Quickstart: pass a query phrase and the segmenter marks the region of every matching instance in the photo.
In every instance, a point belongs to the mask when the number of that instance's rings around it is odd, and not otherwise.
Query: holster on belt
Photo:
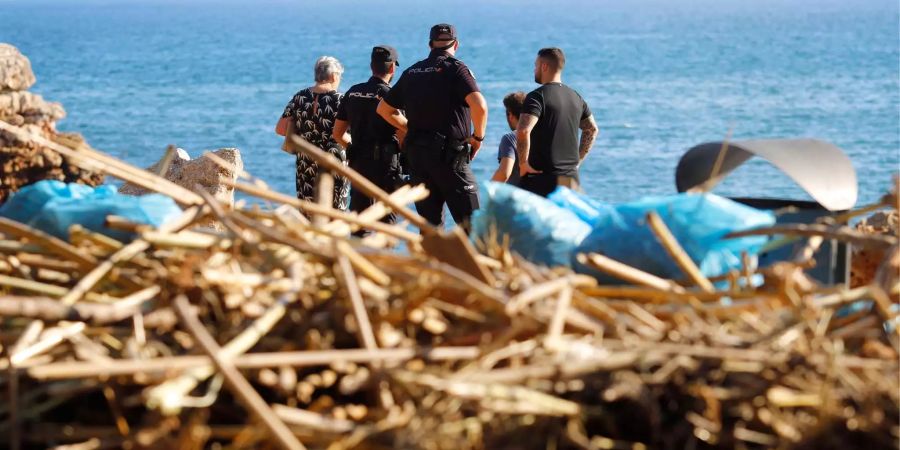
[[[372,146],[373,150],[372,156],[373,160],[381,170],[384,170],[383,175],[387,181],[388,185],[390,191],[396,190],[404,184],[406,180],[404,179],[400,162],[401,157],[399,145],[392,141]]]
[[[470,151],[469,144],[464,141],[460,142],[455,140],[448,140],[444,148],[444,153],[445,157],[454,170],[460,171],[465,169],[469,163],[469,155]]]
[[[468,166],[470,159],[470,147],[467,141],[463,140],[462,141],[451,138],[439,132],[417,132],[412,141],[426,146],[439,157],[442,162],[450,166],[455,170],[463,170]]]
[[[391,142],[379,144],[368,142],[363,142],[359,143],[351,143],[347,150],[348,156],[355,160],[362,160],[383,161],[392,162],[400,152],[399,145],[395,142]]]
[[[379,144],[373,146],[373,159],[377,161],[383,160],[392,162],[392,166],[400,151],[399,146],[396,142],[391,141],[391,142]]]

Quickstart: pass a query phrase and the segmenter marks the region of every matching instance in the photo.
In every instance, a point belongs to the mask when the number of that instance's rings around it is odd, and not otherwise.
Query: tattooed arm
[[[536,170],[530,165],[528,161],[530,154],[530,133],[537,123],[539,117],[523,112],[520,116],[516,130],[518,159],[520,168],[520,175],[524,177],[529,174],[536,173],[541,173],[541,171]]]
[[[583,161],[591,149],[595,140],[596,136],[598,132],[598,128],[592,115],[591,115],[581,121],[579,126],[582,132],[580,137],[579,154],[579,162]]]

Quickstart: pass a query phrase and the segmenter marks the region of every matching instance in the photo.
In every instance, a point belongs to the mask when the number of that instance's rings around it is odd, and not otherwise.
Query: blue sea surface
[[[274,134],[274,126],[291,95],[312,82],[312,63],[321,55],[334,55],[346,65],[343,89],[368,78],[368,56],[373,44],[388,43],[398,47],[403,67],[427,55],[427,29],[436,22],[455,23],[461,42],[458,56],[472,68],[491,108],[487,140],[473,167],[479,180],[487,180],[496,166],[496,148],[507,129],[501,101],[506,92],[535,89],[532,72],[537,49],[557,45],[568,54],[564,81],[582,94],[592,109],[602,131],[582,170],[582,181],[588,194],[601,201],[622,202],[643,196],[675,193],[674,169],[681,154],[694,145],[732,135],[733,139],[808,136],[832,141],[848,153],[858,173],[861,203],[874,201],[888,189],[891,175],[900,169],[900,35],[897,0],[762,0],[758,1],[568,0],[451,0],[434,3],[414,0],[247,2],[75,1],[0,1],[0,41],[13,44],[29,57],[39,81],[33,89],[49,100],[62,102],[68,114],[59,129],[83,133],[91,145],[141,167],[159,159],[168,143],[178,145],[196,156],[208,148],[239,147],[248,170],[282,192],[294,194],[294,158],[280,150],[282,139]],[[763,161],[754,161],[740,168],[714,191],[722,195],[809,198],[795,183]]]

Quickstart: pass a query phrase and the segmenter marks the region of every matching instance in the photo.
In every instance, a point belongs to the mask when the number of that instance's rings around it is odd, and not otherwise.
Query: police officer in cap
[[[380,101],[391,89],[389,84],[393,77],[399,63],[397,50],[384,44],[373,47],[370,66],[373,74],[368,81],[352,86],[345,94],[339,106],[333,130],[333,138],[347,150],[349,166],[387,192],[393,192],[402,181],[401,176],[399,141],[394,127],[388,123],[375,112]],[[373,200],[353,187],[350,196],[350,211],[361,212],[373,204]],[[396,217],[391,213],[382,220],[388,223],[395,223]]]
[[[398,129],[401,138],[405,136],[405,151],[410,162],[410,176],[413,184],[424,183],[430,193],[428,198],[416,203],[417,211],[431,223],[440,226],[443,221],[443,206],[446,202],[454,221],[466,228],[473,212],[479,205],[477,184],[469,164],[481,146],[487,125],[487,105],[469,68],[454,56],[459,46],[455,28],[447,24],[438,24],[431,28],[429,46],[431,50],[428,57],[405,70],[395,85],[378,106],[378,114]]]

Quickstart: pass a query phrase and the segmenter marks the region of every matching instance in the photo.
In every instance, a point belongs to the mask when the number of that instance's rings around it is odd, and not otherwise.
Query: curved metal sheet
[[[814,139],[771,139],[767,140],[750,140],[729,142],[718,175],[709,182],[713,185],[746,161],[754,156],[763,158],[786,174],[826,209],[836,211],[851,209],[856,204],[858,193],[857,177],[851,161],[839,148],[830,143]],[[709,142],[693,147],[682,156],[676,170],[676,187],[680,193],[702,185],[708,181],[723,143],[719,142]]]

